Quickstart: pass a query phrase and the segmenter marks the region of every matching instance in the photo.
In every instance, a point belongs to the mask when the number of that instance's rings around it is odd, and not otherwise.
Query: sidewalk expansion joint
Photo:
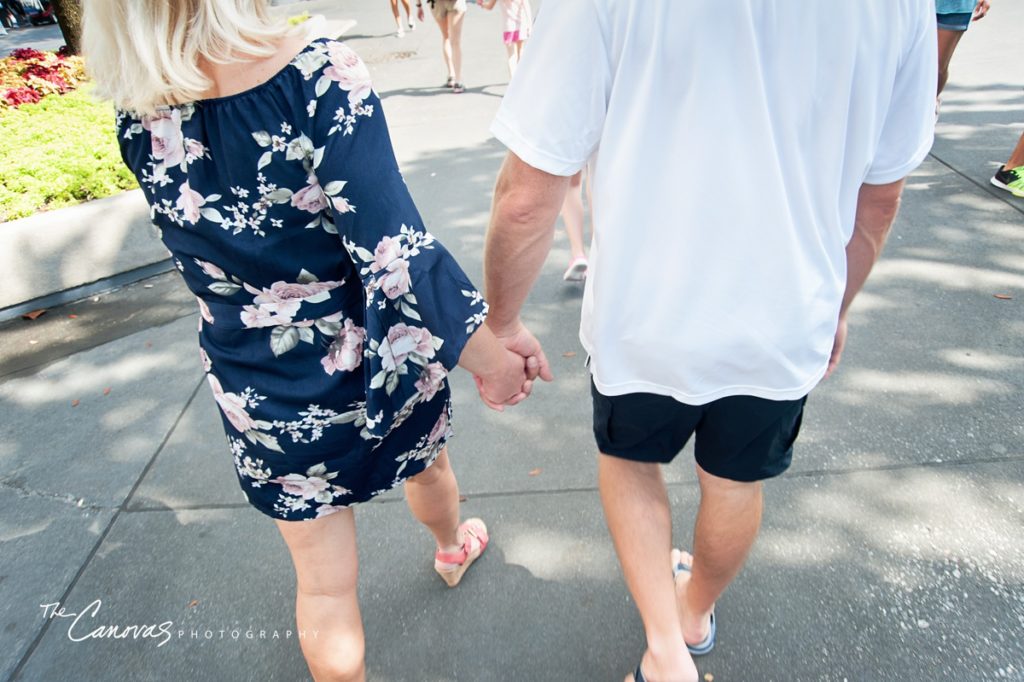
[[[929,153],[929,156],[962,178],[966,180],[980,189],[986,194],[1000,201],[1019,213],[1024,214],[1024,206],[1019,205],[1019,202],[1012,201],[1003,193],[999,193],[993,192],[990,185],[982,183],[967,175],[952,165],[933,153]]]
[[[94,558],[128,503],[137,490],[176,429],[201,388],[206,383],[205,376],[197,384],[174,421],[122,503],[118,506],[113,508],[114,512],[83,562],[58,600],[59,603],[66,603],[77,584]],[[21,657],[8,679],[16,680],[30,660],[47,632],[54,619],[46,619],[42,626]]]
[[[1005,464],[1024,463],[1024,455],[961,460],[934,460],[921,462],[828,470],[821,469],[789,472],[782,475],[787,478],[824,478],[864,473],[924,469],[949,468],[985,464]],[[527,496],[553,496],[562,494],[599,493],[599,487],[593,486],[524,490],[467,492],[463,493],[467,501],[478,499],[496,499]],[[189,505],[178,505],[173,507],[159,506],[146,506],[123,509],[123,513],[141,513],[226,510],[235,509],[246,509],[251,506],[245,502],[236,503],[204,503]],[[698,480],[668,482],[665,487],[674,489],[694,487],[698,486]],[[386,499],[376,499],[363,504],[374,504],[387,505],[404,503],[404,497],[390,497]]]

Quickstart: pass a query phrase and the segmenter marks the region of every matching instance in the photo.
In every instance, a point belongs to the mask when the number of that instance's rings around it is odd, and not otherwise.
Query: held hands
[[[508,350],[504,350],[500,362],[483,376],[477,373],[473,376],[482,401],[489,407],[497,411],[503,411],[506,405],[516,405],[528,396],[532,388],[532,381],[527,378],[526,363],[522,357]]]
[[[478,390],[483,401],[487,406],[498,411],[503,411],[505,405],[516,405],[530,395],[534,381],[539,377],[548,383],[554,379],[548,362],[539,341],[518,321],[512,329],[496,335],[497,341],[505,348],[500,361],[485,377],[482,372],[474,375]]]

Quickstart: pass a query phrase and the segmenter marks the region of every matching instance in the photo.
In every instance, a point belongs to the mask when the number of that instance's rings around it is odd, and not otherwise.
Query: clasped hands
[[[474,379],[482,401],[489,407],[497,411],[503,411],[505,407],[515,405],[526,399],[531,393],[534,381],[539,378],[550,383],[553,378],[548,362],[539,342],[521,323],[513,330],[502,333],[494,332],[498,339],[505,349],[501,362],[490,368],[486,374],[475,374]]]

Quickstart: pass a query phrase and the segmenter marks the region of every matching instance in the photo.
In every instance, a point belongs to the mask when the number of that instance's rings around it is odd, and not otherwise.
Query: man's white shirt
[[[554,175],[572,175],[589,162],[592,173],[594,233],[580,334],[597,387],[605,396],[648,391],[697,405],[735,394],[789,401],[806,395],[823,376],[832,347],[846,281],[845,246],[852,234],[860,184],[886,184],[903,178],[924,160],[933,139],[937,59],[934,6],[931,0],[858,0],[854,2],[798,2],[791,0],[545,0],[515,76],[491,129],[495,136],[526,163]]]

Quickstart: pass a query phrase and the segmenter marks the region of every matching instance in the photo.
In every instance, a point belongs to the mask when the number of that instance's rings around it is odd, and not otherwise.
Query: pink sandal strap
[[[478,544],[480,553],[486,548],[489,538],[484,526],[472,519],[460,524],[459,531],[463,537],[463,542],[461,550],[457,552],[436,552],[434,560],[447,564],[462,565],[472,552],[476,551]]]

